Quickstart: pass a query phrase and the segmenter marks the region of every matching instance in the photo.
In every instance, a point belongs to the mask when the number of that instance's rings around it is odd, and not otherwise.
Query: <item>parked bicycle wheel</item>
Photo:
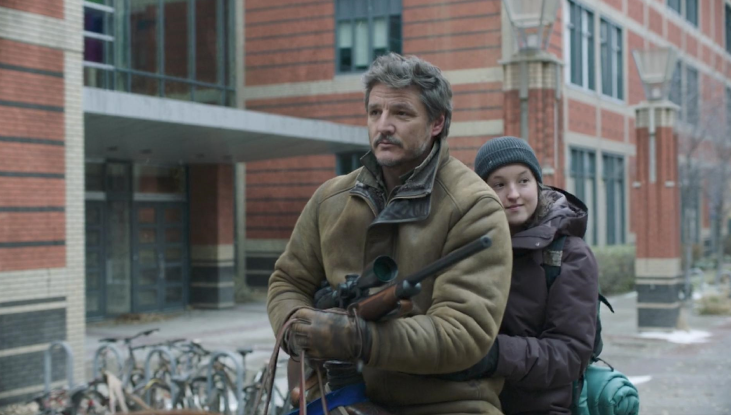
[[[108,411],[108,399],[99,392],[94,390],[87,390],[78,393],[73,399],[72,415],[105,415]]]
[[[173,399],[170,387],[159,379],[153,379],[145,385],[136,388],[134,392],[137,396],[141,397],[143,401],[147,402],[152,409],[168,410],[173,408]]]

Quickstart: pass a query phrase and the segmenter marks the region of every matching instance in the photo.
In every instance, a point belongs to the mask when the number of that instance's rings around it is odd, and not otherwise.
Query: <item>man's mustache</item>
[[[379,135],[375,141],[374,140],[373,146],[374,148],[383,143],[394,145],[403,148],[403,143],[401,140],[394,136],[387,136],[380,134]]]

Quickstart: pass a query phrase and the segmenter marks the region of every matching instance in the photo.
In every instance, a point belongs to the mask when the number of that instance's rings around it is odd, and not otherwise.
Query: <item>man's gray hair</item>
[[[368,110],[370,92],[376,84],[382,84],[390,88],[399,89],[407,88],[413,85],[419,89],[421,100],[427,110],[429,122],[434,122],[443,114],[445,118],[444,127],[440,134],[436,135],[436,139],[447,138],[452,116],[452,92],[450,84],[443,75],[440,69],[430,63],[415,56],[404,56],[394,53],[390,53],[379,57],[372,63],[368,71],[363,76],[363,82],[365,86],[365,105]]]

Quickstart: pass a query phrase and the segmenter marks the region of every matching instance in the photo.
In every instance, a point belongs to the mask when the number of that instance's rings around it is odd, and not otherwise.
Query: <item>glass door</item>
[[[86,220],[85,222],[86,232],[86,312],[87,318],[93,318],[105,316],[105,286],[106,274],[105,265],[106,261],[105,246],[105,202],[101,201],[86,201]]]
[[[185,203],[165,202],[134,202],[133,213],[133,308],[134,312],[147,312],[182,308],[187,300],[186,284],[187,278],[187,263],[188,259],[185,226],[187,222]]]

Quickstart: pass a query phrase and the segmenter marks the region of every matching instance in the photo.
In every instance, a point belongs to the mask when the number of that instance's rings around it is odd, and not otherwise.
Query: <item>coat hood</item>
[[[535,216],[526,229],[513,235],[513,248],[537,250],[545,248],[557,237],[562,235],[573,236],[583,238],[587,229],[588,209],[584,203],[575,196],[561,189],[548,186],[542,186],[539,205]]]

